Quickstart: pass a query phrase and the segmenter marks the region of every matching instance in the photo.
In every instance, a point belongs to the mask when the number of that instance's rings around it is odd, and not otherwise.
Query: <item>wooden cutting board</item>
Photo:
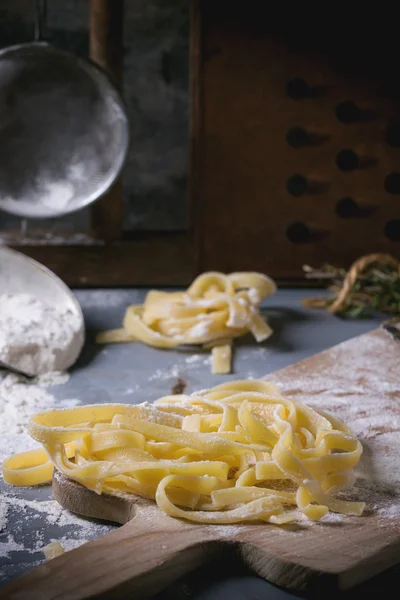
[[[360,500],[366,500],[368,509],[362,518],[329,515],[323,522],[282,527],[265,524],[225,526],[198,525],[166,517],[153,503],[137,498],[99,496],[59,475],[54,478],[53,495],[63,506],[76,513],[117,522],[126,525],[99,539],[65,554],[32,570],[6,587],[1,595],[2,599],[79,600],[89,598],[147,598],[206,561],[219,559],[222,550],[239,552],[244,562],[256,573],[274,583],[290,589],[313,589],[332,591],[333,586],[343,589],[349,588],[400,562],[400,374],[400,345],[382,329],[349,341],[268,376],[280,384],[285,394],[332,413],[348,423],[363,441],[364,449],[355,495]]]

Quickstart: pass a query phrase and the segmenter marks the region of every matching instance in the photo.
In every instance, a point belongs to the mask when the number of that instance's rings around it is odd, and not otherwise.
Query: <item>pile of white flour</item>
[[[44,373],[63,370],[69,367],[79,352],[82,343],[83,335],[80,329],[81,322],[78,314],[65,307],[52,306],[45,304],[33,295],[21,293],[12,295],[8,294],[0,295],[0,361],[5,363],[23,372],[39,375]]]

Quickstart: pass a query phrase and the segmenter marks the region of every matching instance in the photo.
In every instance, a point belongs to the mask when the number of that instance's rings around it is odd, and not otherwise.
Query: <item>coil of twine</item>
[[[344,308],[356,282],[361,273],[368,267],[374,264],[392,265],[400,277],[400,261],[391,255],[383,253],[374,253],[363,256],[356,260],[351,266],[343,282],[342,287],[333,303],[327,306],[327,299],[317,298],[309,298],[304,301],[304,305],[308,307],[320,308],[324,306],[331,314],[336,314]]]

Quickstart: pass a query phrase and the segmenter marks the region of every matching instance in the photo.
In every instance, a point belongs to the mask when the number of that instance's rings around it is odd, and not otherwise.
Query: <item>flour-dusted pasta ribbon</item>
[[[45,546],[42,550],[44,554],[47,561],[51,560],[65,553],[65,551],[62,545],[59,541],[54,541]]]
[[[171,516],[201,523],[235,523],[260,520],[279,525],[301,518],[319,520],[329,511],[351,515],[361,515],[365,505],[361,502],[352,502],[336,497],[337,492],[354,482],[353,470],[362,455],[362,445],[346,426],[337,419],[283,396],[274,384],[262,380],[229,382],[201,392],[163,397],[151,404],[145,403],[136,406],[121,404],[92,405],[38,413],[31,418],[30,427],[31,436],[42,444],[44,448],[14,456],[4,462],[4,481],[14,485],[31,485],[50,482],[53,466],[67,477],[100,494],[128,493],[155,500],[161,510]]]
[[[123,328],[103,332],[97,335],[97,343],[140,341],[156,348],[176,348],[183,345],[199,345],[212,351],[212,372],[218,374],[231,372],[231,348],[233,339],[251,332],[258,343],[268,338],[273,332],[260,312],[260,303],[276,291],[275,283],[265,275],[253,272],[240,272],[227,275],[217,272],[208,272],[198,276],[185,292],[171,292],[149,291],[143,305],[132,305],[127,308],[123,323]]]

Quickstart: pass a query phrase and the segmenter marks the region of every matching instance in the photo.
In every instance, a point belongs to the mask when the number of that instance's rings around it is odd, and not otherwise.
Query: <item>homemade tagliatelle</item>
[[[251,332],[258,343],[271,336],[272,330],[261,315],[259,310],[261,302],[276,291],[275,283],[265,275],[253,272],[240,272],[227,275],[216,272],[208,272],[198,276],[185,292],[173,292],[149,291],[143,305],[132,305],[127,308],[123,322],[123,328],[99,333],[95,341],[99,343],[139,341],[158,348],[174,348],[184,345],[199,345],[207,349],[212,349],[212,372],[218,374],[229,373],[231,369],[231,345],[234,338]]]
[[[170,516],[201,523],[227,524],[261,520],[280,525],[304,517],[318,521],[329,511],[351,515],[362,515],[365,503],[345,501],[333,495],[353,482],[353,469],[360,459],[363,447],[346,425],[334,418],[283,396],[274,384],[263,381],[235,381],[190,395],[166,396],[151,404],[130,405],[116,404],[82,406],[72,409],[52,410],[36,414],[29,423],[32,437],[43,444],[44,448],[11,457],[4,464],[4,480],[13,485],[32,485],[51,481],[53,465],[63,474],[100,494],[128,493],[155,500],[159,508]]]
[[[59,541],[54,541],[45,546],[42,550],[44,554],[47,561],[56,558],[61,555],[65,553],[65,551],[62,545]]]

